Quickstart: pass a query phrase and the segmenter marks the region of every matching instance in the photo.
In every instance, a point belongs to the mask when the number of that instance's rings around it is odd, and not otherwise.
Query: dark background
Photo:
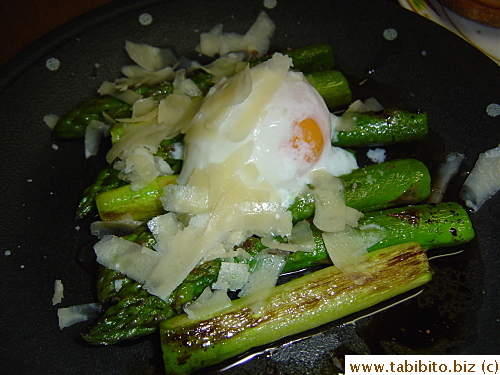
[[[112,1],[113,0],[80,0],[76,1],[60,0],[3,0],[0,4],[0,44],[2,52],[0,55],[0,66],[3,65],[19,52],[26,48],[33,42],[58,26],[86,12],[99,6]]]

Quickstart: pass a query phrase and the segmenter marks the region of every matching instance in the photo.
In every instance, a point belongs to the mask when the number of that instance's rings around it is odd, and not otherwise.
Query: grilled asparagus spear
[[[151,332],[157,328],[157,323],[181,311],[182,305],[196,298],[201,292],[203,286],[208,286],[213,275],[217,265],[209,264],[195,271],[175,293],[177,297],[171,296],[172,301],[167,303],[141,289],[138,283],[115,271],[102,267],[98,285],[98,292],[101,302],[118,301],[118,305],[112,307],[85,338],[91,343],[108,344],[127,339],[135,338]],[[359,221],[361,226],[374,225],[384,228],[388,236],[367,250],[372,251],[385,247],[400,244],[405,241],[418,241],[425,250],[440,247],[452,246],[469,242],[475,235],[469,218],[465,210],[458,203],[443,203],[435,205],[423,205],[389,209],[368,213]],[[322,238],[322,232],[312,227],[316,246],[314,251],[290,253],[282,272],[286,273],[314,265],[331,263]],[[234,260],[252,265],[259,252],[265,248],[257,237],[250,237],[241,246],[251,257]],[[141,226],[137,233],[126,238],[144,246],[153,247],[154,237]],[[123,289],[116,293],[116,283],[118,279]],[[196,294],[192,291],[196,287]]]
[[[216,364],[242,353],[254,347],[270,343],[287,336],[311,329],[369,307],[424,284],[431,279],[431,271],[424,251],[415,241],[372,252],[363,257],[363,265],[370,276],[364,285],[355,284],[334,266],[328,267],[276,287],[264,301],[262,307],[255,310],[255,303],[259,304],[259,296],[250,295],[231,302],[230,307],[211,315],[198,319],[191,319],[184,315],[180,315],[160,323],[161,337],[165,366],[167,374],[188,374],[197,369]]]
[[[430,194],[430,175],[424,164],[414,159],[400,159],[394,161],[377,164],[355,170],[350,173],[339,177],[345,182],[345,199],[347,205],[364,212],[383,208],[420,202]],[[97,195],[96,200],[98,210],[102,220],[117,220],[124,217],[132,218],[136,220],[146,220],[164,212],[159,198],[166,183],[175,183],[175,177],[166,176],[158,178],[145,188],[134,192],[127,186],[107,191]],[[297,198],[290,208],[294,221],[299,221],[311,217],[314,212],[314,200],[311,193]]]

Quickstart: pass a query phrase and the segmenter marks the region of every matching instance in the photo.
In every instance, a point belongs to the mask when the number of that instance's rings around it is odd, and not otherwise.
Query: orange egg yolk
[[[302,154],[307,162],[312,163],[317,162],[324,148],[324,142],[322,130],[315,120],[311,118],[307,118],[303,120],[295,123],[292,141],[292,147],[298,150]]]

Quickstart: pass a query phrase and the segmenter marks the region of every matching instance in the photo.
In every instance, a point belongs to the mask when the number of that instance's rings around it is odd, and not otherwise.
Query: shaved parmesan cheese
[[[176,58],[172,50],[168,48],[162,49],[142,43],[135,43],[130,41],[126,41],[125,48],[130,58],[141,67],[150,71],[156,71],[171,65],[175,62]]]
[[[263,245],[269,248],[282,250],[291,252],[300,251],[308,252],[309,251],[313,251],[315,248],[315,244],[314,237],[308,222],[304,220],[294,225],[292,228],[291,234],[288,238],[288,242],[284,243],[280,242],[275,239],[271,237],[263,237],[261,241]]]
[[[270,40],[274,33],[275,29],[275,24],[263,10],[259,15],[255,22],[250,28],[245,35],[233,33],[223,33],[223,25],[219,24],[206,33],[200,34],[200,42],[195,50],[207,56],[213,57],[217,54],[221,55],[225,55],[231,52],[240,51],[244,51],[251,55],[260,57],[266,54],[269,48]]]
[[[159,103],[158,110],[158,123],[169,127],[170,131],[167,137],[171,138],[180,133],[185,133],[189,127],[189,123],[200,107],[202,100],[201,98],[190,98],[188,95],[180,93],[175,93],[168,96]]]
[[[122,73],[127,77],[116,79],[113,83],[115,88],[121,91],[126,90],[130,87],[136,87],[142,85],[147,85],[151,86],[159,84],[166,81],[173,81],[175,74],[173,67],[166,67],[162,69],[154,71],[150,71],[138,66],[123,66]]]
[[[213,285],[213,289],[218,289],[236,291],[243,288],[247,282],[250,274],[248,264],[243,263],[223,262],[222,261],[217,280]]]
[[[182,70],[177,72],[175,78],[173,82],[174,90],[174,94],[182,94],[186,95],[190,97],[201,96],[202,94],[200,88],[196,85],[192,79],[186,77],[186,72]]]
[[[252,80],[248,66],[243,71],[229,79],[223,79],[211,89],[205,98],[199,112],[197,120],[204,122],[196,127],[200,129],[200,125],[209,124],[211,129],[217,130],[222,123],[231,107],[241,103],[248,98],[252,91]]]
[[[150,249],[139,245],[133,242],[111,235],[107,235],[94,245],[94,249],[97,256],[97,261],[104,266],[110,268],[126,275],[143,284],[151,272],[155,264],[158,262],[160,255],[156,252]]]
[[[192,303],[188,306],[184,307],[184,310],[187,314],[190,319],[202,319],[210,317],[222,310],[226,308],[231,306],[231,301],[227,294],[225,290],[215,290],[213,293],[208,286],[199,297]]]
[[[212,80],[215,84],[223,77],[228,78],[242,71],[247,67],[248,63],[243,61],[243,54],[234,53],[230,53],[230,54],[222,56],[217,59],[211,63],[200,68],[212,75]]]
[[[130,186],[131,190],[136,191],[146,186],[158,177],[163,175],[172,174],[173,172],[167,163],[160,158],[155,156],[147,149],[143,147],[137,147],[125,160],[123,165],[122,165],[120,177],[125,180],[130,181]]]
[[[59,308],[57,312],[59,320],[59,325],[60,329],[65,328],[79,322],[87,321],[93,319],[98,318],[101,312],[102,307],[101,304],[93,303],[87,304],[77,305],[65,308]]]
[[[289,237],[290,243],[295,244],[299,246],[301,251],[313,251],[315,247],[315,243],[314,238],[309,222],[304,220],[297,223],[293,226],[291,234]]]
[[[370,97],[364,101],[358,100],[354,101],[348,108],[345,112],[357,112],[362,113],[374,111],[375,112],[383,110],[384,108],[374,97]]]
[[[256,264],[249,277],[248,281],[240,292],[239,297],[254,295],[255,299],[250,307],[256,312],[258,312],[264,302],[271,292],[273,287],[275,286],[288,257],[288,253],[275,250],[263,250],[256,256]]]
[[[106,81],[103,82],[97,92],[102,95],[109,95],[128,104],[133,105],[135,101],[136,101],[142,98],[143,96],[131,90],[126,89],[121,91],[117,89],[113,83]]]
[[[377,163],[381,163],[385,161],[386,159],[386,150],[381,148],[375,148],[377,149],[372,149],[368,150],[366,154],[367,156],[372,162]]]
[[[265,246],[272,249],[277,249],[291,252],[295,252],[301,250],[299,245],[293,244],[288,242],[282,243],[271,237],[264,237],[261,239],[261,243]]]
[[[59,303],[61,303],[62,299],[64,296],[64,287],[61,280],[55,280],[54,287],[54,294],[52,300],[52,304],[55,305]]]
[[[173,149],[171,153],[171,157],[174,159],[179,160],[183,160],[184,158],[184,144],[179,142],[177,142],[172,145],[173,147]]]
[[[326,249],[334,265],[344,273],[349,278],[359,285],[364,284],[369,277],[364,268],[365,263],[360,261],[360,256],[367,253],[367,249],[379,242],[386,237],[386,233],[385,229],[378,227],[370,227],[366,226],[361,231],[348,226],[343,231],[331,233],[326,232],[322,234]]]
[[[238,118],[233,123],[235,126],[228,130],[228,138],[235,142],[245,139],[258,121],[264,107],[271,99],[281,86],[289,69],[292,65],[292,61],[290,57],[279,54],[274,54],[272,59],[258,65],[250,70],[251,81],[255,83],[252,89],[252,97],[238,114]]]
[[[133,104],[132,109],[132,118],[136,118],[149,113],[154,110],[157,106],[159,104],[151,97],[147,97],[149,98],[145,98],[138,100]],[[121,120],[122,122],[125,120]]]
[[[54,114],[50,114],[43,117],[43,120],[48,127],[52,130],[53,130],[60,118],[60,117]]]
[[[460,192],[460,196],[465,202],[468,207],[475,211],[479,210],[483,204],[500,190],[500,145],[497,147],[489,150],[479,155],[478,159],[475,164],[471,172],[467,178]]]
[[[144,286],[149,292],[166,300],[175,289],[187,276],[191,271],[201,260],[206,253],[222,242],[217,236],[207,236],[203,227],[188,226],[162,242],[162,237],[158,238],[156,246],[158,250],[157,254],[161,254],[152,268],[145,281]]]
[[[342,115],[343,116],[337,116],[331,113],[332,127],[332,131],[331,138],[333,142],[338,141],[337,135],[339,131],[350,131],[354,129],[356,122],[356,113],[362,113],[374,111],[375,112],[383,110],[384,108],[375,98],[371,97],[364,101],[358,100],[354,101]]]
[[[85,157],[88,158],[97,154],[99,146],[102,136],[108,136],[109,134],[110,126],[102,122],[93,119],[87,127],[86,126],[84,143],[85,145]]]
[[[453,152],[446,155],[445,160],[439,164],[436,176],[433,178],[433,182],[432,186],[431,193],[427,199],[427,203],[438,203],[442,202],[443,197],[448,187],[450,181],[457,173],[462,162],[465,158],[465,155],[457,152]]]
[[[132,116],[131,118],[123,118],[117,119],[117,122],[124,123],[140,123],[140,125],[148,124],[150,123],[154,123],[158,114],[159,108],[158,110],[158,105],[156,102],[156,105],[149,111],[136,116]]]
[[[255,51],[258,57],[263,56],[267,53],[270,45],[270,40],[273,35],[275,30],[275,26],[274,22],[270,19],[266,12],[262,11],[255,22],[248,31],[245,36],[247,47],[246,49],[250,51]]]
[[[209,207],[208,205],[209,191],[207,188],[192,186],[169,185],[164,188],[164,194],[160,199],[166,211],[181,212],[185,212],[193,214],[198,214],[207,211]]]
[[[162,245],[165,242],[169,241],[169,238],[175,235],[183,229],[183,225],[176,219],[176,215],[171,212],[162,215],[156,216],[147,223],[148,228],[155,237],[158,245],[154,247],[157,251],[161,252],[166,247]]]
[[[151,125],[149,126],[137,127],[131,129],[125,134],[115,143],[106,156],[107,162],[112,163],[116,158],[120,157],[123,161],[136,150],[135,149],[141,146],[147,148],[151,153],[155,153],[164,137],[169,131],[165,126],[159,125]]]
[[[119,292],[121,289],[123,285],[124,279],[119,279],[114,281],[114,288],[116,292]]]
[[[343,181],[339,178],[331,175],[325,170],[318,170],[313,172],[312,179],[314,187],[313,192],[315,200],[315,214],[313,222],[320,230],[327,232],[335,232],[344,230],[346,224],[353,226],[357,226],[357,220],[364,215],[356,210],[345,205],[343,194],[344,188]]]
[[[208,56],[212,57],[219,53],[221,49],[223,25],[222,24],[218,24],[209,31],[200,35],[200,40],[199,44],[196,48],[196,51]]]

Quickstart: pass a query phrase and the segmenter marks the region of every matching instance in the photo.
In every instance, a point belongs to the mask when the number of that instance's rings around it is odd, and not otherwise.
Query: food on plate
[[[483,204],[500,190],[500,146],[497,147],[480,154],[474,166],[466,180],[460,192],[460,197],[465,201],[466,205],[475,211],[479,210]]]
[[[263,301],[258,314],[252,309],[252,305],[259,302],[248,296],[235,301],[216,314],[209,314],[194,318],[183,314],[162,322],[161,339],[167,374],[187,374],[197,369],[214,364],[242,353],[247,350],[301,332],[305,329],[311,329],[365,308],[428,282],[432,276],[425,252],[416,242],[410,242],[374,252],[362,257],[367,264],[366,272],[373,276],[363,285],[356,285],[334,266],[329,267],[293,280],[274,288],[273,292]]]
[[[176,58],[171,51],[127,41],[125,49],[137,65],[123,67],[124,78],[101,84],[98,98],[91,99],[58,120],[53,132],[60,138],[85,138],[87,157],[94,155],[101,136],[110,135],[112,145],[106,155],[108,166],[85,191],[77,212],[78,219],[98,211],[101,220],[93,223],[90,230],[99,238],[94,248],[100,266],[97,286],[99,302],[109,304],[94,327],[82,336],[90,343],[107,345],[142,336],[160,329],[167,373],[184,373],[225,360],[244,351],[358,311],[426,283],[432,277],[425,250],[466,243],[475,236],[467,213],[458,203],[421,204],[430,194],[430,174],[425,164],[409,158],[358,167],[356,148],[421,140],[428,132],[426,113],[385,108],[373,98],[353,103],[348,81],[335,67],[332,49],[325,43],[267,54],[273,29],[270,19],[262,13],[247,34],[240,36],[224,34],[220,26],[203,35],[198,50],[215,58],[208,66]],[[280,275],[319,265],[327,267],[276,287]],[[201,331],[208,327],[217,327],[217,333]],[[317,293],[316,298],[303,290]],[[331,112],[343,108],[343,114]]]

